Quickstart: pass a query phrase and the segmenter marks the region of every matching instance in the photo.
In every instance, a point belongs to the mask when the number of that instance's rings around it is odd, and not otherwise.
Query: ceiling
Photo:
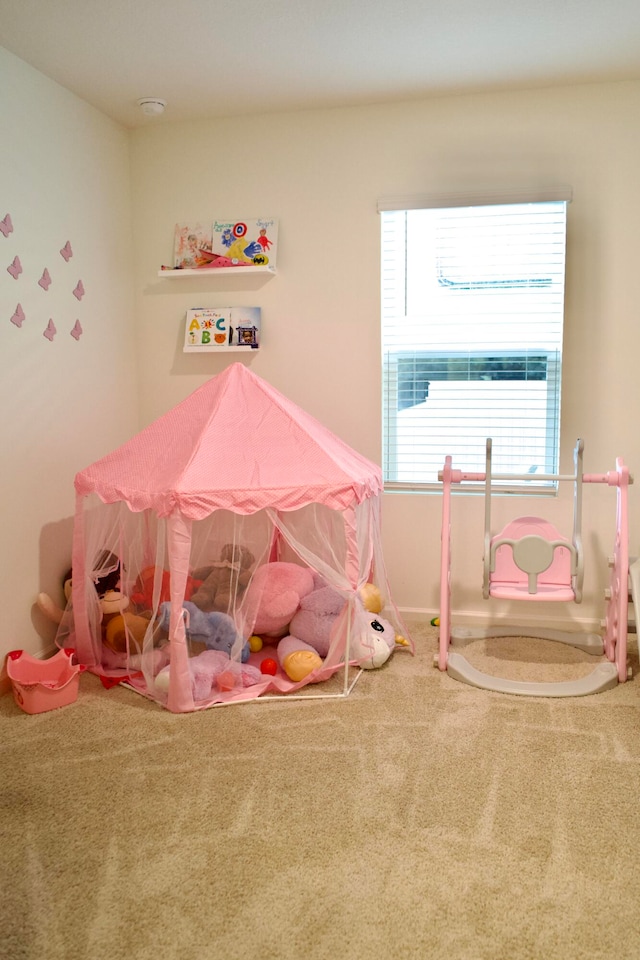
[[[481,0],[280,0],[0,0],[0,45],[125,126],[329,106],[355,105],[456,93],[640,78],[640,0]],[[144,115],[136,103],[143,96],[167,100],[165,114],[154,119]]]

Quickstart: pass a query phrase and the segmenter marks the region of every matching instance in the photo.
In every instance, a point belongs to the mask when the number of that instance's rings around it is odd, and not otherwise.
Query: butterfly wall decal
[[[67,241],[64,246],[60,250],[60,254],[67,263],[73,254],[71,246],[69,241]]]
[[[47,292],[51,283],[51,277],[47,268],[45,268],[41,277],[38,284]]]
[[[15,256],[11,265],[7,269],[14,279],[18,279],[23,270],[19,257]]]
[[[73,291],[73,295],[79,300],[81,300],[85,293],[84,286],[83,288],[82,280],[79,280],[74,290]]]
[[[10,319],[11,322],[18,327],[21,327],[23,322],[26,318],[22,307],[20,303],[18,303],[13,315]]]
[[[75,324],[72,330],[71,329],[70,334],[77,342],[84,331],[83,330],[79,320],[76,320]]]
[[[51,342],[54,338],[57,332],[55,325],[52,319],[50,319],[46,328],[43,332],[43,336]]]
[[[13,227],[12,221],[9,213],[7,213],[5,217],[0,221],[0,232],[7,238],[11,232],[12,233],[14,228]]]

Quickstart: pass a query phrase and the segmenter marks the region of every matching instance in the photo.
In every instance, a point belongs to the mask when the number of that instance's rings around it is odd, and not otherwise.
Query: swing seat
[[[577,601],[572,579],[576,576],[578,566],[577,552],[574,545],[559,533],[553,524],[539,517],[520,517],[508,523],[501,533],[491,539],[489,555],[489,597],[509,600],[548,601]]]
[[[545,697],[583,696],[603,691],[625,681],[631,674],[627,662],[627,627],[629,580],[634,601],[640,590],[640,561],[629,569],[627,487],[634,481],[621,458],[616,458],[616,470],[601,474],[582,474],[583,441],[579,439],[574,450],[574,472],[570,475],[552,474],[538,475],[539,481],[572,481],[574,489],[573,533],[570,540],[561,534],[551,522],[536,516],[525,516],[512,520],[495,536],[491,531],[491,503],[495,480],[529,483],[531,474],[492,474],[492,440],[486,439],[486,468],[483,473],[453,470],[451,457],[447,457],[439,478],[443,484],[443,499],[441,545],[440,620],[439,653],[433,660],[436,666],[454,678],[480,688],[505,693]],[[538,625],[536,621],[530,626],[510,626],[505,623],[484,627],[451,627],[451,488],[464,482],[484,482],[485,508],[483,597],[511,601],[557,601],[581,604],[584,575],[581,522],[583,483],[605,484],[616,489],[616,524],[613,555],[609,562],[610,566],[604,634],[568,631]],[[475,639],[514,636],[546,639],[572,645],[590,654],[606,656],[607,662],[601,663],[587,676],[576,680],[557,682],[525,682],[493,677],[477,670],[459,653],[449,650],[453,639],[464,642]]]

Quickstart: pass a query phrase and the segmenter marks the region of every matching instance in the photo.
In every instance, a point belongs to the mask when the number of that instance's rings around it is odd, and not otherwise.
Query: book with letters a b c
[[[223,352],[231,348],[235,350],[257,350],[260,342],[261,312],[260,307],[203,307],[188,309],[186,315],[183,352],[201,353],[206,352]]]

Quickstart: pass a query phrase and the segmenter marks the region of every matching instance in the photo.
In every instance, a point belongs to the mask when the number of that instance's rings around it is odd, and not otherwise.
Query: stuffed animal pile
[[[349,636],[348,660],[368,669],[379,668],[389,659],[396,645],[408,642],[396,634],[390,622],[379,616],[385,602],[374,584],[365,584],[353,606],[346,597],[309,568],[298,563],[278,561],[262,564],[252,573],[255,557],[246,547],[227,543],[221,550],[219,561],[192,571],[188,578],[182,607],[187,638],[203,644],[206,649],[188,660],[194,700],[207,700],[217,691],[228,691],[266,681],[265,674],[277,672],[277,665],[272,658],[248,660],[252,650],[258,652],[264,643],[274,645],[277,662],[288,679],[297,684],[321,669],[338,636]],[[102,611],[102,637],[105,667],[137,667],[146,637],[152,641],[145,669],[151,669],[156,692],[167,692],[169,684],[168,646],[161,646],[168,635],[171,609],[168,572],[149,567],[140,573],[131,593],[132,607],[120,591],[120,564],[113,573],[118,583],[96,584]],[[58,624],[64,615],[47,595],[40,595],[37,604]],[[240,635],[236,621],[229,613],[239,611],[252,636],[248,639]],[[154,621],[154,589],[160,604]]]
[[[289,679],[297,683],[321,667],[329,651],[341,618],[346,613],[347,603],[345,597],[309,569],[293,563],[273,562],[258,568],[247,591],[246,597],[249,621],[253,623],[254,632],[267,642],[276,642],[278,662]],[[350,633],[349,659],[368,669],[378,668],[388,660],[397,644],[406,644],[388,621],[378,615],[384,604],[379,592],[373,584],[367,584],[357,601]]]

